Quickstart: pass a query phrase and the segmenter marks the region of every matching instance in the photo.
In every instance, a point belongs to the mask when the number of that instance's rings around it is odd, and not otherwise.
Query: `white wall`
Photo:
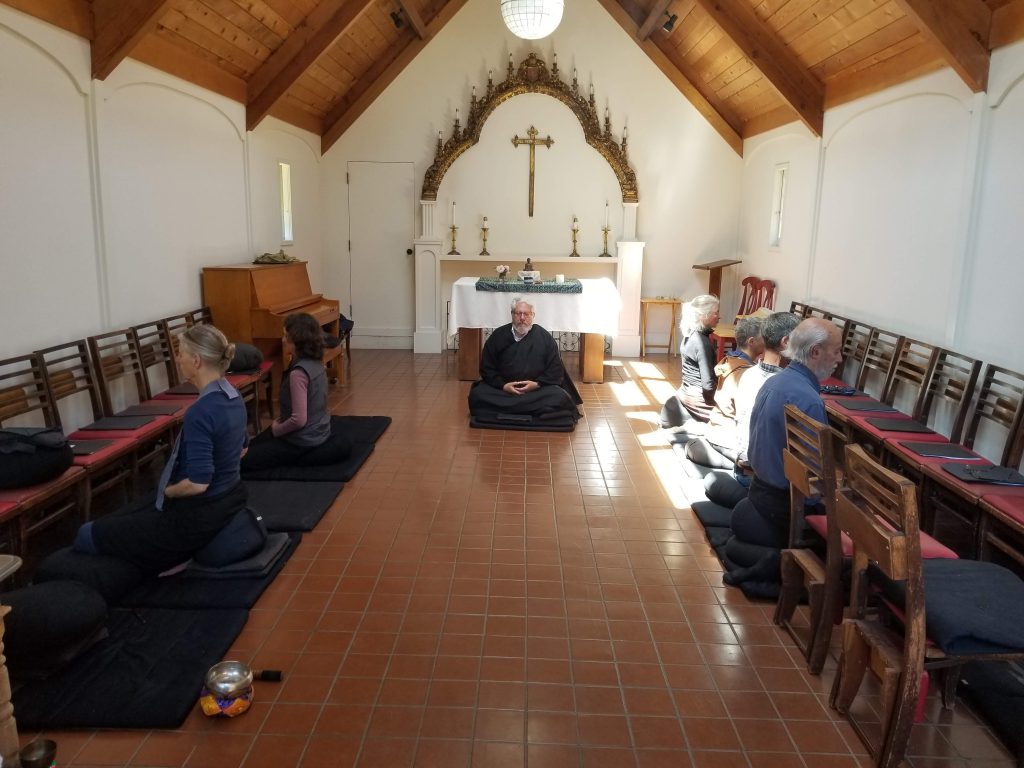
[[[1024,152],[1020,139],[1024,132],[1024,44],[1016,44],[993,53],[989,93],[974,95],[947,69],[826,112],[824,136],[816,140],[799,126],[790,126],[746,142],[739,249],[760,272],[779,281],[780,308],[803,298],[862,320],[1018,370],[1024,370],[1022,347],[995,336],[994,329],[1015,327],[1017,287],[1024,279],[1020,242],[1024,241]],[[783,244],[776,252],[766,247],[771,210],[771,171],[777,163],[789,163],[792,183],[788,192]]]
[[[319,137],[269,118],[253,134],[244,132],[244,106],[128,59],[104,82],[90,80],[89,42],[0,5],[0,201],[0,231],[5,237],[0,259],[0,357],[12,356],[111,329],[145,322],[192,309],[201,304],[200,275],[203,266],[250,261],[255,254],[280,249],[277,162],[292,163],[296,243],[287,251],[308,261],[315,292],[323,275]],[[64,426],[77,427],[88,415],[79,412]]]
[[[583,92],[594,82],[598,110],[610,107],[614,137],[619,138],[628,122],[630,158],[639,186],[638,239],[646,241],[643,295],[672,294],[691,296],[707,291],[707,273],[692,271],[691,264],[734,255],[742,161],[594,0],[567,3],[562,23],[550,38],[532,43],[513,37],[505,28],[492,0],[471,0],[323,157],[324,211],[328,290],[344,299],[350,293],[347,244],[349,229],[345,172],[349,161],[413,162],[417,195],[433,156],[439,129],[448,139],[457,106],[464,124],[473,84],[482,95],[490,68],[496,84],[504,79],[510,51],[517,65],[533,50],[550,66],[555,52],[563,79],[569,81],[575,65]],[[582,129],[568,108],[553,98],[532,94],[513,98],[496,109],[485,125],[480,142],[455,161],[439,188],[437,225],[447,247],[450,203],[457,201],[460,252],[479,252],[479,223],[486,214],[492,231],[487,245],[495,263],[517,264],[532,254],[567,254],[571,249],[570,227],[574,214],[580,220],[580,252],[589,256],[600,252],[605,200],[612,206],[610,249],[622,232],[621,192],[609,165],[584,141]],[[512,135],[524,136],[531,125],[555,140],[553,148],[537,148],[535,215],[527,216],[528,149],[512,147]],[[359,339],[360,318],[356,317],[356,343],[375,347],[384,339]],[[411,347],[412,328],[408,328],[401,345]],[[381,279],[389,276],[382,260]]]

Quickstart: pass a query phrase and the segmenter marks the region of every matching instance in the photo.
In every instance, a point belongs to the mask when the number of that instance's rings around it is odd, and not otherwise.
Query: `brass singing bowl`
[[[238,696],[253,685],[253,673],[250,667],[241,661],[228,660],[216,664],[209,669],[205,681],[206,687],[210,692],[223,697]]]
[[[25,746],[18,754],[22,768],[50,768],[56,758],[57,746],[55,741],[47,739],[38,739]]]

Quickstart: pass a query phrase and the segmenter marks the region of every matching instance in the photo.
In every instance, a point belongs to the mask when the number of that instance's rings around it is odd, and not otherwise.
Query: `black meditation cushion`
[[[57,580],[34,585],[0,595],[0,603],[12,607],[5,620],[4,648],[7,659],[7,665],[16,677],[41,677],[63,666],[101,637],[107,614],[107,604],[99,593],[87,585],[76,581]]]
[[[226,372],[232,373],[249,372],[258,370],[264,358],[262,352],[255,346],[247,343],[239,342],[235,342],[235,354]]]
[[[227,566],[253,556],[262,549],[267,539],[267,531],[261,519],[250,508],[246,507],[235,515],[232,519],[205,547],[194,554],[193,559],[199,564],[209,567],[218,567]]]
[[[100,594],[109,605],[117,605],[120,599],[144,580],[145,576],[141,569],[128,561],[113,557],[76,552],[68,547],[56,551],[44,559],[38,567],[33,578],[36,584],[55,581],[68,580],[79,582],[88,586]]]

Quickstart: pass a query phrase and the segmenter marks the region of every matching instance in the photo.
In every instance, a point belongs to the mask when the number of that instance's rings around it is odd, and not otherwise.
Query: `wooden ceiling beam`
[[[159,34],[153,34],[140,41],[132,55],[134,59],[243,104],[247,93],[245,80],[218,66],[212,61],[202,58],[172,43]]]
[[[823,128],[824,106],[824,86],[807,69],[792,52],[756,14],[748,0],[698,0],[696,1],[761,73],[769,83],[815,135],[820,136]]]
[[[375,65],[348,91],[352,98],[343,98],[330,111],[324,120],[324,132],[321,139],[321,153],[325,154],[328,150],[415,58],[467,2],[467,0],[449,0],[425,27],[425,37],[410,39],[388,64],[382,64],[389,57],[383,56],[378,58],[379,65]]]
[[[104,81],[123,59],[127,57],[144,37],[155,29],[160,19],[172,4],[172,0],[93,0],[93,21],[94,35],[91,48],[92,78]]]
[[[993,12],[989,40],[989,46],[991,50],[1010,44],[1024,38],[1024,0],[1012,0],[1012,2],[1002,6]]]
[[[639,23],[620,5],[618,0],[598,0],[602,6],[636,43],[651,60],[737,154],[742,156],[743,148],[743,140],[737,127],[732,124],[714,104],[695,86],[693,81],[651,39],[639,40]]]
[[[938,48],[944,60],[975,93],[986,90],[989,71],[990,54],[988,48],[989,31],[991,24],[991,11],[982,0],[895,0],[901,8],[917,24],[923,35]]]
[[[49,23],[84,38],[92,40],[94,36],[91,4],[86,0],[3,0],[3,4]]]
[[[345,33],[374,0],[323,0],[285,40],[282,44],[249,79],[246,112],[247,130],[252,131],[310,66]]]
[[[429,38],[429,34],[422,18],[410,0],[398,0],[399,5],[419,39],[424,40]]]
[[[656,1],[650,12],[644,21],[640,26],[636,34],[637,40],[642,41],[647,40],[658,25],[662,17],[665,16],[672,0],[656,0]]]
[[[826,89],[825,106],[829,109],[941,69],[946,64],[930,46],[916,46],[851,75],[837,77],[828,81]]]

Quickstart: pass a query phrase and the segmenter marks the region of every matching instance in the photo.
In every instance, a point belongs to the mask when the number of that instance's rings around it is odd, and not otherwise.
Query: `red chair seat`
[[[1024,526],[1024,494],[1020,495],[1001,494],[987,494],[982,497],[982,501],[984,506],[1011,520],[1019,525]]]
[[[129,439],[118,439],[108,446],[94,453],[86,455],[75,455],[74,460],[74,466],[82,467],[88,471],[113,460],[129,454],[135,447],[136,441]]]
[[[129,439],[139,441],[145,440],[167,430],[174,420],[174,416],[155,416],[154,420],[134,430],[78,430],[67,436],[71,439],[89,440],[94,439]]]
[[[35,501],[67,487],[83,477],[86,473],[81,467],[71,466],[61,475],[53,480],[22,488],[0,490],[0,503],[8,503],[12,505],[12,509]]]
[[[923,559],[933,559],[937,558],[954,559],[959,558],[955,552],[925,533],[921,531],[921,551]],[[804,518],[808,526],[824,539],[827,531],[827,519],[825,515],[809,515]],[[843,556],[847,558],[852,557],[853,551],[852,541],[844,532],[841,536]],[[891,527],[884,521],[880,521],[887,527]]]
[[[909,440],[921,442],[948,442],[948,437],[934,431],[924,432],[919,432],[887,430],[882,430],[867,421],[872,418],[890,418],[912,422],[910,417],[901,413],[892,413],[856,414],[848,413],[847,420],[854,430],[873,439],[878,442],[893,440]]]

